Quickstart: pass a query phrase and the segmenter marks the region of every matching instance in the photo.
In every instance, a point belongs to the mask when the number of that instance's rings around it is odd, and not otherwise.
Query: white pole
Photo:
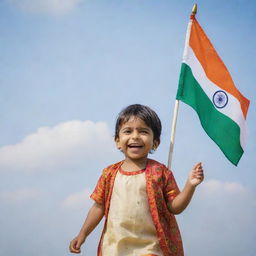
[[[174,141],[175,137],[176,129],[177,118],[179,106],[179,100],[176,99],[175,104],[173,118],[171,130],[171,136],[169,152],[168,159],[168,169],[171,169],[172,156],[173,156]],[[190,22],[189,22],[187,31],[186,36],[185,46],[183,56],[184,60],[188,53],[188,43],[189,41],[191,28],[192,24],[192,20],[190,18]],[[194,4],[192,10],[192,16],[195,16],[197,12],[197,4]]]
[[[168,160],[168,169],[171,169],[171,164],[173,153],[174,144],[176,129],[177,118],[179,106],[179,100],[177,100],[176,99],[175,104],[174,110],[172,123],[171,130],[171,135],[169,151]]]

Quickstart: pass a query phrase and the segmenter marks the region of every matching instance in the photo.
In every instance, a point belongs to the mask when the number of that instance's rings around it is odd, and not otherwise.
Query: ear
[[[116,138],[115,140],[116,146],[120,151],[121,149],[120,142],[119,138]]]
[[[157,149],[160,143],[160,141],[156,140],[154,140],[153,143],[152,149],[155,150]]]

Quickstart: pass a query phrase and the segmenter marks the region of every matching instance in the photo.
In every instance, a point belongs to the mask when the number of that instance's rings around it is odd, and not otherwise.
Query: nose
[[[139,137],[139,132],[137,131],[133,131],[132,136],[133,139],[138,139]]]

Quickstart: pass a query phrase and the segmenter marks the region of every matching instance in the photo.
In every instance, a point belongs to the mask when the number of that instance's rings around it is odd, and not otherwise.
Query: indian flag
[[[246,136],[246,117],[249,105],[249,100],[242,95],[235,86],[230,74],[201,27],[194,16],[192,14],[188,27],[185,46],[182,63],[178,89],[176,98],[191,106],[198,114],[202,127],[210,137],[219,147],[228,159],[235,165],[237,165],[244,151]]]

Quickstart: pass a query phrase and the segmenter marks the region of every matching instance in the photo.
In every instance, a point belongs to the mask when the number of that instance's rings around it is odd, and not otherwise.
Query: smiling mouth
[[[136,145],[128,145],[129,148],[142,148],[144,146]]]

